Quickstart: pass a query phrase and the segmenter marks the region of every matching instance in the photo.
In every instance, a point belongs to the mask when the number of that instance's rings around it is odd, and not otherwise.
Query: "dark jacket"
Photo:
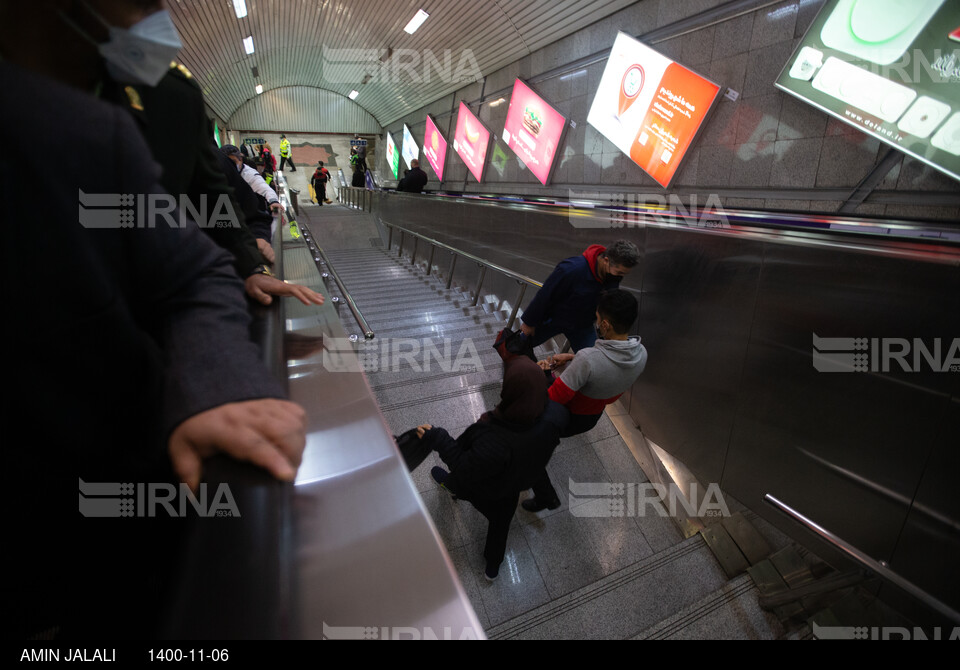
[[[546,321],[552,319],[554,324],[566,327],[589,327],[594,321],[599,296],[603,291],[618,288],[621,280],[618,276],[609,275],[604,283],[598,279],[596,267],[599,254],[606,250],[601,245],[592,245],[581,255],[565,259],[558,264],[522,315],[522,322],[531,327],[536,328]]]
[[[131,87],[109,82],[104,87],[104,98],[119,104],[135,118],[149,147],[154,160],[163,167],[159,184],[174,197],[185,194],[198,209],[204,194],[211,213],[221,195],[234,196],[220,167],[217,149],[209,132],[202,91],[193,79],[177,68],[171,68],[156,87],[141,86]],[[208,227],[202,228],[215,242],[233,255],[236,268],[241,277],[247,277],[255,267],[265,262],[235,198],[233,202],[238,226]],[[133,100],[128,89],[133,89],[140,100]]]
[[[133,120],[121,108],[6,63],[0,63],[0,86],[18,104],[0,105],[0,123],[15,129],[6,145],[18,161],[0,161],[0,186],[8,203],[44,184],[44,198],[36,203],[38,226],[8,225],[4,238],[3,283],[24,288],[8,292],[5,307],[17,323],[3,329],[4,350],[13,353],[5,371],[12,392],[2,405],[3,426],[11,436],[16,426],[25,439],[5,450],[5,470],[16,475],[3,494],[9,509],[19,508],[6,530],[18,541],[7,557],[15,577],[2,587],[4,605],[26,632],[34,625],[57,624],[64,639],[70,639],[69,626],[113,622],[99,629],[122,637],[121,624],[134,629],[125,634],[151,635],[143,615],[148,612],[147,582],[172,567],[159,558],[175,546],[158,529],[159,519],[88,519],[78,515],[78,482],[167,482],[172,475],[166,443],[171,430],[189,416],[228,402],[283,395],[283,389],[262,364],[258,348],[248,338],[249,319],[242,287],[228,255],[192,224],[174,228],[162,221],[133,218],[134,227],[120,227],[126,214],[137,210],[136,197],[163,192],[158,183],[160,171]],[[134,194],[134,204],[125,203],[119,194]]]
[[[396,190],[415,193],[421,193],[428,180],[426,173],[420,168],[416,167],[406,171],[404,177],[399,182]]]
[[[460,449],[447,449],[440,452],[451,472],[444,486],[459,497],[471,501],[499,499],[517,495],[520,491],[530,488],[542,473],[559,441],[560,431],[570,418],[567,412],[561,405],[550,401],[536,425],[524,431],[512,430],[496,419],[474,423],[455,440]],[[425,434],[424,440],[443,440],[447,435],[443,428],[433,428]]]

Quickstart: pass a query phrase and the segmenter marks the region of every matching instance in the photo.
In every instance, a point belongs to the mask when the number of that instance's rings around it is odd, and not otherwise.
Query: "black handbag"
[[[431,450],[424,445],[422,440],[417,434],[417,428],[413,428],[403,433],[399,436],[394,436],[394,439],[407,467],[409,472],[413,472],[429,455]]]

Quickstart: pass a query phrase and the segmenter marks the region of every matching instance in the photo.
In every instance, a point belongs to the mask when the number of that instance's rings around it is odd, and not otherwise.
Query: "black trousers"
[[[285,162],[288,162],[291,168],[291,171],[297,171],[291,157],[281,156],[280,163],[278,169],[281,170],[283,169]]]
[[[589,415],[570,414],[570,421],[567,426],[560,434],[561,438],[569,437],[590,431],[597,423],[603,414]],[[560,499],[545,469],[532,486],[534,497],[541,501],[547,502]]]
[[[476,496],[461,499],[471,503],[488,521],[488,530],[485,543],[484,556],[488,564],[499,566],[504,560],[509,528],[519,501],[519,492],[509,496],[497,498],[483,498]],[[434,451],[437,452],[442,461],[450,467],[450,462],[455,462],[462,448],[453,437],[442,428],[434,428],[426,433],[423,439],[401,439],[401,453],[411,473]]]

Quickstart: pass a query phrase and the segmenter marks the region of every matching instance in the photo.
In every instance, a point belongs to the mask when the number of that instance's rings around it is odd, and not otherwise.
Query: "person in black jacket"
[[[519,494],[539,478],[559,441],[559,434],[570,418],[563,406],[548,400],[547,381],[542,370],[530,358],[508,354],[505,361],[501,402],[455,439],[444,429],[425,424],[416,428],[419,439],[406,447],[404,456],[410,470],[414,470],[433,450],[451,470],[434,467],[431,473],[438,483],[457,498],[468,501],[488,519],[488,528],[484,551],[486,563],[485,575],[489,581],[497,578],[505,553],[509,527],[519,501]]]
[[[419,160],[413,159],[410,164],[411,168],[405,172],[404,176],[399,182],[396,190],[401,191],[421,194],[428,180],[426,173],[419,167]]]

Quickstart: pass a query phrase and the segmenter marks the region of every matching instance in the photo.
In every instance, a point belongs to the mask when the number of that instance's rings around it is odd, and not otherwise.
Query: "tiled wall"
[[[775,89],[773,83],[823,4],[823,0],[787,0],[675,37],[649,43],[654,49],[740,94],[735,102],[722,97],[698,140],[688,153],[671,189],[689,200],[691,193],[703,204],[714,193],[725,206],[805,212],[835,212],[888,152],[888,146]],[[400,141],[403,122],[410,126],[418,143],[422,144],[426,113],[433,115],[451,144],[443,187],[453,190],[562,196],[577,192],[606,191],[665,193],[661,188],[615,146],[585,122],[605,65],[603,61],[536,82],[534,89],[577,125],[568,129],[559,163],[549,186],[543,187],[500,139],[508,105],[490,106],[499,96],[508,100],[515,77],[528,79],[610,48],[619,30],[640,37],[724,3],[720,0],[644,0],[486,77],[486,82],[473,84],[385,127]],[[960,184],[909,156],[895,164],[857,215],[960,221]],[[501,152],[507,157],[496,167],[488,165],[484,184],[478,184],[452,149],[453,111],[462,98],[475,110],[482,95],[479,117],[495,136],[488,156]],[[951,204],[924,204],[922,192],[942,192],[951,196]],[[421,161],[431,180],[428,189],[439,185],[426,160]],[[386,174],[382,160],[375,167]]]

